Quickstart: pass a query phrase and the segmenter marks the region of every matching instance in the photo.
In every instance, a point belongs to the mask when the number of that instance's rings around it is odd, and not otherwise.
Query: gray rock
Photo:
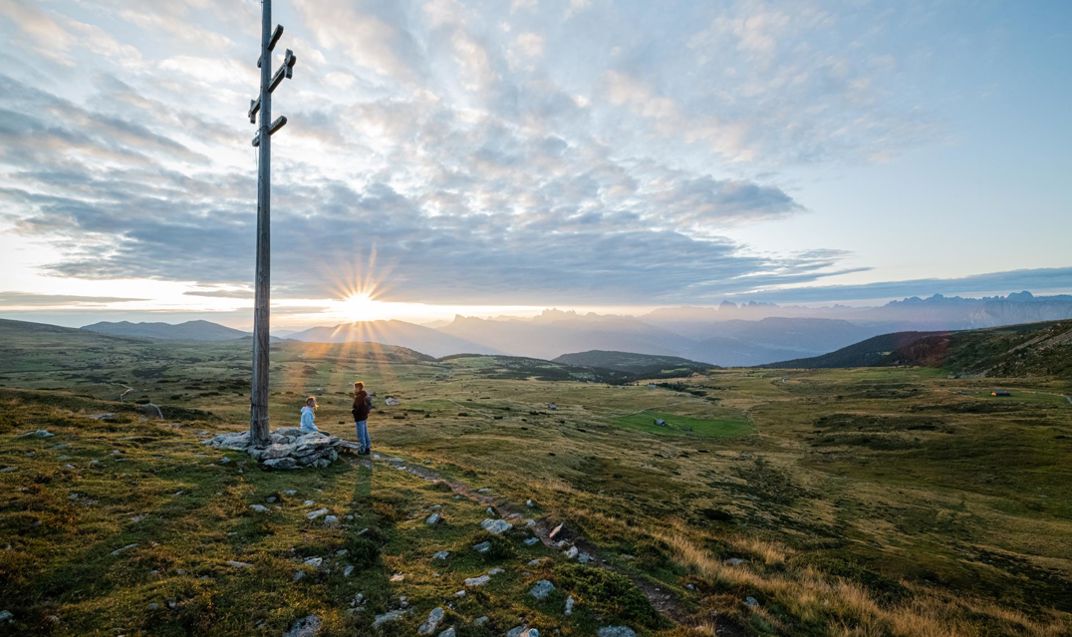
[[[335,526],[339,524],[339,520],[337,516],[332,515],[328,515],[324,517],[324,526]]]
[[[481,554],[486,554],[490,551],[491,547],[490,541],[486,541],[473,545],[472,548],[473,550]]]
[[[136,543],[132,543],[116,549],[111,552],[111,556],[117,556],[130,550],[137,547],[139,545]]]
[[[18,436],[20,438],[28,437],[43,438],[49,438],[55,435],[45,429],[36,430],[24,433]]]
[[[251,568],[253,565],[250,563],[234,560],[229,560],[224,563],[233,568],[240,569],[244,569]]]
[[[464,579],[464,585],[468,587],[477,587],[486,585],[490,580],[490,576],[486,575],[476,577]]]
[[[258,513],[265,513],[269,511],[268,507],[260,504],[254,504],[250,505],[250,509]]]
[[[442,516],[437,512],[430,514],[426,519],[425,523],[430,526],[433,526],[440,523],[442,520]]]
[[[454,627],[450,627],[438,634],[438,637],[456,637],[456,633]]]
[[[301,570],[296,570],[292,576],[292,582],[297,582],[305,578],[305,572]]]
[[[13,620],[14,616],[11,612],[7,610],[2,610],[4,611],[0,611],[0,623],[5,623]]]
[[[328,514],[329,510],[326,508],[321,508],[316,510],[309,512],[306,516],[308,520],[314,520],[324,515]]]
[[[483,626],[487,624],[489,620],[489,616],[482,616],[477,618],[473,622],[473,626]]]
[[[530,508],[534,508],[536,506],[534,500],[530,499],[526,499],[526,506]]]
[[[355,567],[348,564],[344,566],[343,573],[343,577],[348,578],[352,575]]]
[[[565,553],[565,559],[572,560],[578,557],[579,553],[579,549],[575,546],[571,546]]]
[[[495,567],[491,569],[486,573],[490,576],[492,576],[500,574],[504,572],[504,569],[499,567]]]
[[[760,606],[759,601],[755,597],[751,596],[747,596],[744,601],[745,605],[751,608],[756,608]]]
[[[226,433],[220,434],[204,442],[203,444],[209,445],[215,448],[233,450],[246,450],[250,445],[250,435],[248,431],[236,433]]]
[[[378,628],[387,623],[395,622],[401,619],[406,613],[406,611],[400,610],[393,610],[382,614],[376,615],[372,624],[372,628]]]
[[[572,615],[573,610],[575,605],[575,599],[571,594],[566,600],[564,610],[564,615],[568,616]]]
[[[266,460],[262,464],[268,468],[278,470],[289,470],[298,467],[296,462],[293,458],[287,457],[282,458]]]
[[[284,637],[314,637],[320,632],[321,624],[320,618],[314,615],[309,615],[294,622],[289,630],[284,633]]]
[[[308,499],[303,502],[303,506],[307,506],[306,507],[315,505],[315,501],[310,499]]]
[[[283,491],[284,495],[292,497],[297,494],[297,490],[290,488],[292,489],[286,489]]]
[[[528,546],[532,546],[536,544],[540,541],[538,537],[531,537],[524,540],[524,544]]]
[[[441,550],[432,555],[432,560],[445,560],[449,558],[450,552],[445,550]]]
[[[597,634],[598,637],[636,637],[636,633],[630,628],[623,626],[605,626],[598,629]]]
[[[323,563],[323,557],[311,557],[304,560],[303,564],[319,569]]]
[[[545,600],[555,589],[554,584],[547,580],[538,580],[529,591],[529,595],[538,600]]]
[[[499,535],[511,529],[513,525],[502,519],[495,520],[495,519],[488,518],[481,522],[481,527],[485,529],[488,532],[494,535]]]
[[[729,566],[738,566],[744,564],[746,560],[736,557],[725,559],[724,563]]]
[[[435,607],[429,614],[425,622],[421,624],[418,630],[418,635],[429,635],[433,634],[445,615],[445,610],[441,607]]]
[[[539,637],[539,631],[534,628],[529,628],[525,626],[517,626],[506,633],[506,637]]]

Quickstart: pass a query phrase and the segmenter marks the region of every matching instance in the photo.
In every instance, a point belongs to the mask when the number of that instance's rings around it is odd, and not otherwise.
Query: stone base
[[[266,468],[281,470],[295,469],[308,466],[327,467],[339,457],[336,447],[343,443],[341,439],[321,433],[303,433],[297,428],[278,429],[270,433],[271,445],[261,448],[250,446],[250,432],[230,433],[220,434],[203,442],[215,448],[240,451],[245,451]]]

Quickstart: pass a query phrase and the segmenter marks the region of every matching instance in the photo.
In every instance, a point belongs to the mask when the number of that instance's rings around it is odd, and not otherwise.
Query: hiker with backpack
[[[371,449],[369,436],[367,426],[367,420],[371,407],[371,398],[365,390],[363,382],[358,381],[354,383],[354,398],[352,410],[359,447],[358,455],[368,455]]]

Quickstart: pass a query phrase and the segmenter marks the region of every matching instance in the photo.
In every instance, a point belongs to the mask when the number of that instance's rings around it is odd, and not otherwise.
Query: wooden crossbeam
[[[288,123],[287,122],[287,118],[284,116],[280,116],[275,119],[269,127],[268,132],[271,136]],[[252,146],[257,147],[260,145],[260,135],[259,133],[252,139]]]

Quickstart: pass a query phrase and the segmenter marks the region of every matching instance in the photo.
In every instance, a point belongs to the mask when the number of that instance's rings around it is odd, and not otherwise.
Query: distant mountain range
[[[920,332],[902,332],[878,336],[822,356],[786,361],[765,366],[784,368],[837,368],[904,365],[943,368],[952,372],[1004,377],[1018,377],[1038,375],[1072,378],[1072,320],[1066,320],[960,331]]]
[[[250,336],[249,333],[204,320],[195,320],[177,324],[158,322],[144,322],[134,323],[126,321],[114,322],[100,322],[82,327],[81,329],[107,335],[134,338],[145,338],[163,340],[202,341],[227,341]]]
[[[642,316],[623,316],[548,310],[533,318],[477,318],[460,316],[435,328],[397,320],[346,323],[328,327],[316,327],[288,334],[286,338],[310,342],[368,342],[405,347],[436,357],[462,353],[507,355],[551,360],[575,352],[623,352],[674,357],[720,366],[751,366],[813,357],[858,344],[876,351],[891,351],[881,340],[866,346],[860,342],[873,337],[903,332],[938,332],[1072,318],[1072,295],[1039,297],[1024,292],[980,299],[934,296],[926,299],[910,298],[877,307],[811,307],[724,303],[717,307],[660,308]],[[205,321],[192,321],[176,325],[161,323],[97,323],[82,329],[118,336],[175,340],[224,340],[247,337],[247,333]]]
[[[352,342],[364,342],[388,344],[409,348],[437,358],[453,354],[467,353],[482,354],[492,354],[499,353],[495,348],[452,335],[432,328],[397,320],[384,320],[338,324],[332,327],[316,327],[290,334],[289,339],[302,341],[335,343]]]

